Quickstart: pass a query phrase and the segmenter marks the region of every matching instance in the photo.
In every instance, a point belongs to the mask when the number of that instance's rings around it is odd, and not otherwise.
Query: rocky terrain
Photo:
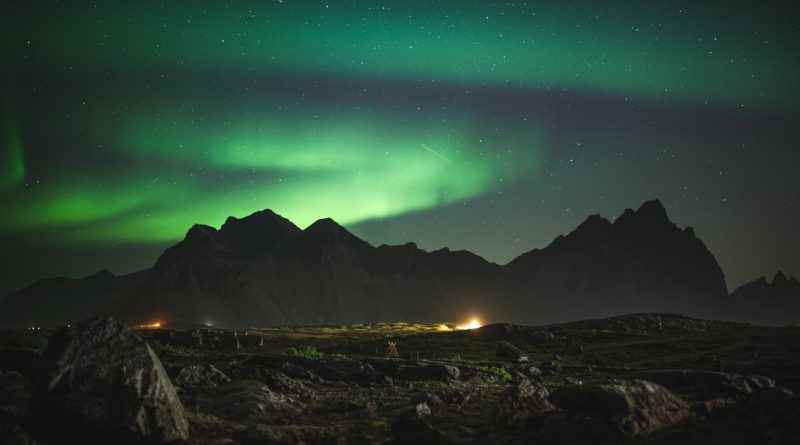
[[[544,326],[497,324],[471,330],[448,330],[443,326],[398,324],[226,330],[220,329],[131,329],[110,318],[93,319],[56,331],[0,331],[0,440],[3,444],[116,443],[190,443],[194,444],[327,443],[640,443],[793,444],[800,433],[800,404],[794,394],[800,387],[800,327],[773,328],[660,314],[641,314]],[[496,355],[500,342],[508,342],[525,353],[528,362],[498,361]],[[397,358],[386,358],[388,341],[396,342]]]

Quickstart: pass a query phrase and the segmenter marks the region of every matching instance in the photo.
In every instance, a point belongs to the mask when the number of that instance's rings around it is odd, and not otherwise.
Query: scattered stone
[[[411,402],[415,404],[421,403],[425,403],[431,406],[440,406],[443,402],[441,398],[435,394],[431,393],[423,392],[412,394],[411,398]]]
[[[391,427],[391,431],[396,443],[403,444],[440,444],[449,442],[446,438],[445,434],[440,430],[434,427],[424,420],[412,419],[399,419],[392,423]]]
[[[426,402],[422,402],[405,407],[397,410],[393,413],[396,418],[418,420],[423,420],[431,415],[431,410]]]
[[[542,370],[534,366],[532,366],[526,369],[529,376],[534,377],[538,377],[542,375]]]
[[[472,397],[475,393],[468,387],[449,387],[439,393],[439,397],[444,403],[454,405],[462,405],[468,402]]]
[[[174,382],[177,387],[187,391],[193,391],[209,389],[225,383],[230,382],[231,379],[213,365],[209,364],[200,364],[198,365],[192,365],[182,368]]]
[[[540,368],[542,375],[551,375],[558,374],[559,370],[559,367],[556,362],[552,361],[546,361],[540,363]]]
[[[459,369],[456,366],[441,364],[434,365],[412,366],[401,366],[398,370],[398,378],[402,380],[408,380],[412,381],[421,380],[433,380],[446,381],[459,379],[460,373]]]
[[[595,430],[586,432],[593,437],[603,437],[614,436],[633,437],[646,435],[684,419],[689,413],[689,405],[663,387],[654,383],[641,380],[626,380],[597,385],[577,385],[560,388],[550,393],[550,400],[556,407],[580,415],[588,415]],[[571,426],[580,430],[579,423]],[[603,427],[609,428],[603,432]]]
[[[545,387],[528,379],[518,379],[514,386],[506,390],[500,398],[491,415],[492,421],[495,425],[510,425],[529,418],[554,410],[555,408],[548,400],[549,393]]]
[[[189,425],[181,402],[159,359],[145,342],[121,323],[109,317],[89,319],[56,332],[43,352],[35,373],[34,416],[37,424],[62,440],[115,443],[123,442],[158,443],[185,440],[189,437]]]
[[[348,443],[343,437],[331,428],[308,426],[306,425],[298,426],[260,425],[250,427],[233,435],[234,443],[245,445],[256,445],[271,444],[288,445],[305,444],[344,445]]]
[[[14,371],[0,377],[0,422],[7,422],[13,424],[26,424],[30,423],[31,413],[31,380]]]
[[[534,332],[529,335],[528,339],[534,343],[541,344],[550,344],[555,343],[559,341],[559,337],[554,334],[550,332],[544,331],[539,332]]]
[[[298,378],[305,379],[311,381],[315,383],[319,383],[324,382],[322,378],[313,372],[307,369],[289,362],[285,362],[280,366],[280,371],[290,377],[294,378]]]

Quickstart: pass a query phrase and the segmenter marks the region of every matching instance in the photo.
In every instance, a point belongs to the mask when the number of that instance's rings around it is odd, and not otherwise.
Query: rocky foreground
[[[252,347],[210,350],[209,342],[196,348],[158,343],[150,332],[135,332],[111,318],[92,319],[53,333],[44,349],[11,347],[7,334],[0,356],[0,444],[133,443],[261,444],[266,443],[645,443],[790,444],[800,438],[800,402],[792,393],[798,389],[797,328],[766,329],[668,316],[641,315],[541,328],[495,325],[467,333],[421,334],[399,339],[401,346],[426,344],[424,352],[450,350],[456,345],[476,356],[484,353],[478,348],[502,340],[540,351],[531,355],[532,363],[449,359],[409,360],[365,355],[372,343],[330,343],[321,354],[314,348],[294,349],[293,356]],[[648,345],[656,345],[652,354],[641,353]]]

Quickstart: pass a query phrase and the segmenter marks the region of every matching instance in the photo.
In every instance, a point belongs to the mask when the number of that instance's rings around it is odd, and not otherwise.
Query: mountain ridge
[[[715,258],[690,227],[682,229],[669,219],[664,205],[658,199],[644,202],[637,210],[627,209],[613,222],[594,213],[568,234],[557,236],[549,245],[523,253],[504,265],[495,264],[470,251],[445,248],[427,252],[411,242],[400,245],[374,247],[329,218],[321,218],[303,230],[268,208],[241,218],[229,217],[219,229],[200,224],[193,225],[181,241],[166,249],[151,268],[118,277],[107,272],[80,279],[41,284],[41,280],[0,300],[0,325],[15,321],[30,324],[42,319],[33,303],[83,298],[86,315],[111,314],[133,323],[157,319],[171,323],[193,325],[209,323],[230,325],[323,324],[381,321],[446,321],[479,315],[485,319],[524,322],[555,322],[639,312],[678,312],[686,315],[742,318],[746,305],[747,297],[729,298],[723,272]],[[72,318],[81,311],[66,311]]]

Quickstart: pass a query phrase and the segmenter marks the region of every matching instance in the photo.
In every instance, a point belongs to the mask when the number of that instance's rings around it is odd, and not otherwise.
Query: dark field
[[[190,443],[207,444],[244,443],[796,443],[800,410],[794,393],[800,390],[800,327],[773,328],[673,316],[644,314],[539,327],[492,325],[473,330],[442,332],[439,325],[393,324],[247,329],[137,330],[159,357],[178,392],[189,419]],[[23,437],[43,443],[63,443],[64,438],[45,431],[35,419],[31,367],[38,351],[48,343],[46,331],[4,331],[0,336],[2,374],[0,378],[0,441]],[[494,359],[500,341],[508,341],[528,354],[528,364],[514,364]],[[387,341],[396,341],[399,359],[385,359]],[[630,381],[638,379],[660,384],[655,393]]]

